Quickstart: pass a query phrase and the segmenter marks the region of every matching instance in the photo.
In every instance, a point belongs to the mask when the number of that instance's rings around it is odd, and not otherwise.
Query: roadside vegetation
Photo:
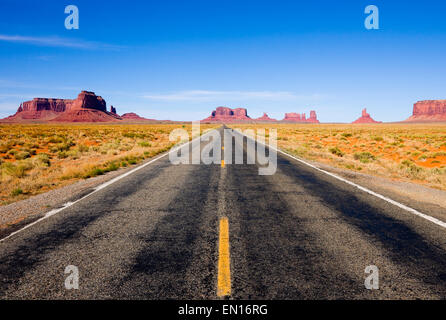
[[[191,132],[191,125],[175,124],[123,125],[101,124],[97,125],[0,125],[0,206],[13,202],[69,184],[79,180],[97,176],[124,167],[132,166],[146,159],[151,158],[170,149],[175,143],[169,141],[169,133],[176,128],[181,128]],[[204,130],[216,126],[202,125],[200,129]]]
[[[308,124],[260,124],[256,125],[236,125],[232,126],[242,129],[253,128],[276,128],[278,135],[278,147],[290,153],[303,158],[354,171],[401,180],[405,180],[427,185],[431,187],[446,190],[446,124],[382,124],[374,125],[320,124],[316,125]]]

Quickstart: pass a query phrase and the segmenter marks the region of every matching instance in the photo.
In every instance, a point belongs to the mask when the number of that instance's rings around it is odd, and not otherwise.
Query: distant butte
[[[121,120],[121,118],[116,113],[108,112],[106,108],[106,102],[102,97],[96,96],[94,92],[82,91],[75,100],[67,100],[66,109],[63,113],[50,121],[57,122],[109,122]],[[115,112],[117,110],[113,108]]]
[[[371,114],[368,114],[366,109],[363,109],[362,114],[362,116],[352,123],[355,124],[360,124],[377,123],[383,123],[381,122],[376,121],[369,115]]]
[[[310,111],[310,116],[311,117],[307,118],[305,113],[300,114],[296,113],[286,113],[284,119],[280,121],[282,122],[289,123],[319,123],[319,121],[317,118],[316,112],[314,111]]]
[[[142,117],[135,113],[131,112],[132,113],[126,113],[122,115],[121,116],[121,117],[123,121],[134,122],[172,122],[174,121],[167,120],[163,120],[149,119]]]
[[[260,122],[277,122],[277,120],[269,117],[266,113],[263,113],[263,116],[255,119],[253,120]]]
[[[231,108],[223,107],[218,107],[210,114],[212,115],[207,118],[202,120],[202,122],[224,122],[228,123],[239,122],[251,121],[254,120],[250,118],[247,114],[247,110],[243,108],[229,109]]]
[[[426,100],[424,101],[420,101],[414,104],[413,111],[413,115],[403,122],[446,122],[446,100]]]
[[[270,118],[265,112],[262,117],[253,119],[247,115],[247,109],[241,108],[233,109],[226,107],[219,107],[210,114],[212,115],[207,118],[202,120],[202,122],[215,123],[229,123],[252,122],[273,122],[296,123],[319,123],[315,110],[310,112],[310,118],[306,118],[305,114],[289,113],[285,114],[285,118],[280,121]]]
[[[126,113],[122,115],[121,114],[121,118],[124,120],[128,120],[141,121],[150,120],[145,118],[144,118],[135,113],[131,112],[133,113]]]
[[[168,120],[159,121],[152,119],[148,119],[141,117],[134,113],[127,113],[122,116],[119,116],[115,107],[110,106],[110,111],[107,111],[106,102],[101,96],[97,96],[94,92],[86,91],[82,91],[76,99],[35,98],[32,100],[21,103],[16,113],[13,115],[1,120],[1,122],[17,123],[40,122],[117,122],[121,121],[138,122],[172,122]]]
[[[82,91],[76,99],[35,98],[30,101],[23,102],[20,106],[15,114],[2,120],[5,122],[28,122],[36,121],[73,122],[104,122],[117,121],[121,119],[116,113],[106,111],[106,103],[103,98],[94,94],[94,92]],[[112,108],[115,112],[117,110]]]

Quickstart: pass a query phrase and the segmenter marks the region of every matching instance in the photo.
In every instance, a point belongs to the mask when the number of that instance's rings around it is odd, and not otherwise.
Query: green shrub
[[[339,157],[343,157],[344,155],[344,153],[337,147],[333,147],[335,148],[330,148],[329,151],[333,154]]]
[[[21,188],[18,188],[14,189],[11,193],[11,195],[15,197],[15,196],[19,196],[19,195],[23,194],[23,190]]]
[[[60,143],[64,142],[64,139],[62,137],[56,136],[51,137],[48,141],[50,143]]]
[[[67,152],[63,151],[60,151],[58,154],[58,158],[60,159],[64,159],[68,157],[68,156]]]
[[[23,178],[26,174],[26,166],[22,165],[17,165],[10,163],[6,162],[8,163],[3,163],[1,167],[2,167],[2,171],[8,175],[18,178]]]
[[[412,176],[416,176],[419,173],[423,171],[423,168],[420,167],[416,165],[413,161],[409,160],[405,160],[401,162],[401,166],[399,167],[406,169],[408,173]]]
[[[144,142],[140,142],[139,145],[142,147],[151,147],[151,144],[149,142],[143,141]]]
[[[104,170],[104,172],[108,172],[118,170],[120,168],[119,164],[114,161],[110,163],[109,163],[107,167]]]
[[[437,152],[433,154],[433,158],[444,156],[446,156],[446,152]]]
[[[84,153],[84,152],[88,152],[89,151],[89,147],[85,145],[78,145],[78,148],[79,152]]]
[[[95,177],[99,175],[103,175],[105,173],[103,169],[95,167],[95,168],[92,169],[83,176],[85,178]]]
[[[135,137],[135,133],[129,132],[125,132],[121,135],[124,137],[130,138],[134,138]]]
[[[51,165],[50,160],[50,156],[48,154],[44,153],[39,153],[36,158],[38,162],[39,162],[43,165],[49,167]]]
[[[410,167],[411,166],[415,163],[414,162],[410,160],[406,159],[407,160],[403,160],[401,163],[402,166]]]
[[[359,160],[362,163],[368,163],[372,161],[376,160],[376,157],[372,154],[369,152],[363,152],[361,153],[356,153],[354,154],[354,158],[355,160]]]
[[[31,154],[29,152],[25,151],[21,151],[15,154],[15,159],[18,160],[23,160],[31,157]]]

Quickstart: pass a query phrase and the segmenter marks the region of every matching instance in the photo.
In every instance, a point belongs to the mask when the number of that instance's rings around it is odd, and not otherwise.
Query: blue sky
[[[361,109],[366,107],[375,119],[383,121],[400,121],[410,116],[414,102],[427,99],[446,99],[446,3],[436,0],[414,1],[385,0],[323,1],[167,1],[95,1],[69,0],[63,1],[1,0],[0,5],[0,118],[14,113],[20,103],[35,97],[75,98],[81,90],[94,91],[118,109],[118,113],[134,112],[150,118],[180,120],[205,119],[216,106],[245,107],[251,117],[259,117],[264,112],[281,120],[285,112],[308,112],[314,109],[322,122],[351,122],[360,116]],[[74,4],[79,8],[80,21],[79,30],[65,30],[65,5]],[[365,30],[365,7],[371,4],[379,6],[380,30]]]

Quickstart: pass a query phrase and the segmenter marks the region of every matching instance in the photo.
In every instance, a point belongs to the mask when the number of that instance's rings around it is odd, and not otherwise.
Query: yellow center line
[[[223,167],[224,169],[225,165],[225,161],[223,160],[221,160],[221,167]]]
[[[231,296],[231,287],[230,264],[229,239],[229,226],[227,217],[220,218],[219,233],[219,254],[218,265],[217,296],[220,297]]]

